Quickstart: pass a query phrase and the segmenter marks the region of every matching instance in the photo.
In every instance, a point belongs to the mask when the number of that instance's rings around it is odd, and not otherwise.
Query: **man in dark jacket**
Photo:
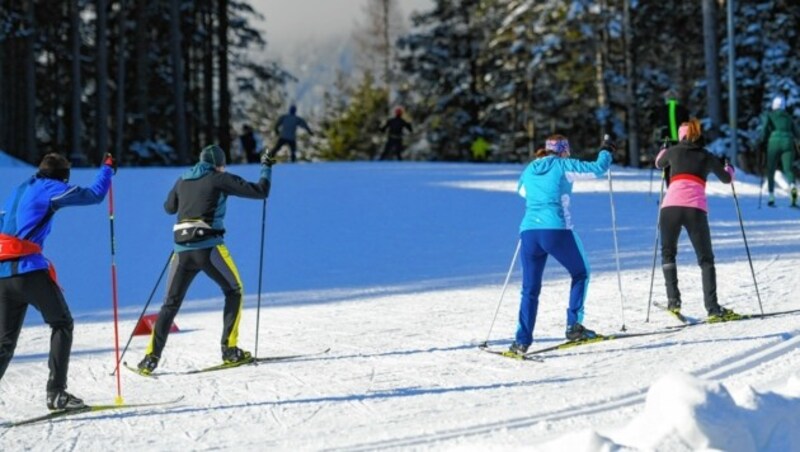
[[[380,155],[379,159],[384,160],[388,153],[394,153],[398,161],[402,159],[402,153],[404,150],[403,137],[404,129],[411,133],[413,128],[410,123],[404,120],[402,116],[404,112],[400,106],[395,109],[395,116],[386,121],[381,128],[381,132],[388,132],[387,139],[383,151]]]
[[[291,105],[288,114],[282,115],[278,120],[275,127],[275,132],[279,137],[278,141],[274,147],[269,151],[269,157],[273,158],[284,145],[288,145],[290,148],[292,162],[296,161],[297,142],[296,133],[298,127],[305,129],[308,134],[313,136],[313,133],[304,119],[296,115],[296,105]]]
[[[51,231],[53,215],[61,208],[101,203],[109,189],[115,166],[112,156],[107,155],[92,185],[87,188],[69,185],[70,163],[63,155],[51,153],[44,156],[36,174],[17,188],[6,201],[0,214],[0,380],[11,361],[29,303],[41,312],[43,319],[52,329],[48,364],[50,373],[47,383],[47,407],[52,410],[77,409],[85,406],[82,400],[67,392],[67,377],[72,341],[73,319],[63,294],[57,282],[54,268],[42,253],[45,241]]]
[[[218,145],[211,145],[202,150],[199,162],[180,177],[167,197],[164,207],[168,214],[177,214],[176,224],[173,228],[175,243],[174,248],[175,253],[170,265],[165,300],[159,314],[144,358],[138,365],[139,372],[147,376],[156,369],[168,336],[170,328],[192,281],[199,272],[203,272],[219,285],[225,297],[221,346],[223,363],[240,363],[252,361],[252,355],[238,347],[238,330],[243,303],[243,289],[238,270],[224,243],[223,237],[225,232],[223,221],[226,211],[226,202],[228,195],[254,199],[264,199],[269,195],[272,161],[265,153],[262,157],[262,164],[259,181],[255,183],[248,182],[238,176],[225,172],[225,153]]]

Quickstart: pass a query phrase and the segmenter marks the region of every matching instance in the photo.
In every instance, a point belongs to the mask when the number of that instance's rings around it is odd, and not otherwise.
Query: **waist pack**
[[[201,220],[185,220],[178,223],[173,227],[174,240],[176,244],[184,244],[197,242],[224,235],[225,231],[224,229],[214,229],[205,222]]]
[[[25,256],[41,253],[41,247],[33,242],[16,237],[4,234],[0,234],[0,261],[5,261],[18,259]]]

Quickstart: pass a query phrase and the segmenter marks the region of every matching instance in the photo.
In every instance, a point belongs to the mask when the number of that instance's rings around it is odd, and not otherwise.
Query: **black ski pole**
[[[647,309],[646,322],[649,322],[649,318],[651,309],[653,293],[654,279],[657,257],[658,246],[660,234],[660,224],[661,204],[663,200],[665,181],[665,175],[663,170],[661,184],[658,207],[654,245],[653,261],[651,275],[650,287],[648,299],[648,305]]]
[[[486,339],[480,346],[484,348],[488,346],[488,341],[491,335],[492,330],[499,312],[500,307],[502,303],[511,275],[519,254],[521,247],[521,239],[519,239],[507,274],[505,280],[500,296],[495,312],[494,316],[491,323]]]
[[[255,334],[255,340],[254,359],[257,359],[258,355],[259,334],[260,324],[260,317],[263,271],[264,246],[265,238],[266,201],[266,197],[262,204],[261,232],[260,243],[260,252],[259,263],[258,278],[257,301],[256,329]]]
[[[747,240],[740,207],[733,180],[731,182],[732,192],[735,203],[735,205],[740,226],[746,251],[749,264],[753,278],[755,288],[760,310],[762,317],[764,313],[756,278],[748,243]]]
[[[626,331],[626,327],[624,314],[625,306],[621,277],[621,268],[619,254],[619,249],[617,235],[615,205],[613,195],[612,173],[609,167],[608,174],[609,191],[612,227],[613,239],[614,243],[616,263],[617,272],[618,286],[621,304],[621,314],[622,322],[621,331]],[[610,139],[609,135],[604,135],[604,142],[608,144]]]
[[[762,163],[766,160],[762,156],[763,152],[759,152],[758,152],[757,157],[757,166],[760,173],[759,197],[758,200],[758,209],[761,209],[764,180],[765,172],[764,164]]]
[[[143,309],[142,310],[134,327],[134,331],[132,331],[127,342],[120,355],[115,370],[111,374],[111,376],[115,374],[119,365],[122,361],[127,350],[134,336],[135,328],[139,323],[144,316],[148,307],[152,300],[156,291],[160,284],[172,258],[174,254],[173,250],[169,255],[165,265],[154,286],[151,292]]]

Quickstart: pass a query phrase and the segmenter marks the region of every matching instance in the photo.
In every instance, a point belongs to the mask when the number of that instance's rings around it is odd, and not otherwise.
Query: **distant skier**
[[[509,349],[509,353],[524,354],[532,343],[543,273],[548,256],[552,256],[569,271],[572,281],[567,316],[566,339],[571,340],[597,337],[595,332],[583,326],[584,303],[589,280],[589,266],[580,240],[572,228],[569,201],[574,179],[583,175],[602,176],[609,168],[613,157],[609,151],[615,149],[611,143],[605,141],[596,162],[584,162],[570,158],[570,146],[567,138],[561,135],[553,135],[546,140],[546,147],[536,152],[535,158],[522,173],[518,185],[518,193],[526,199],[526,209],[520,228],[521,252],[523,278],[518,322],[515,339]]]
[[[263,141],[260,135],[249,125],[244,125],[242,128],[242,133],[237,140],[236,153],[236,157],[233,158],[234,162],[244,161],[248,163],[258,163],[261,157],[260,152],[263,148]]]
[[[681,294],[678,288],[676,260],[678,240],[682,228],[686,229],[696,254],[698,263],[701,268],[705,307],[710,321],[734,320],[740,316],[729,309],[720,306],[718,302],[715,267],[707,211],[707,199],[705,193],[706,180],[709,173],[713,172],[720,181],[727,184],[732,182],[734,173],[733,167],[722,164],[718,158],[708,152],[698,144],[701,137],[701,126],[696,118],[680,125],[679,134],[680,142],[676,145],[662,150],[656,158],[657,168],[671,168],[670,183],[662,202],[660,216],[660,234],[662,246],[662,268],[665,280],[669,310],[675,313],[680,313],[681,305]]]
[[[404,150],[403,135],[405,130],[412,132],[412,125],[403,118],[404,111],[402,107],[396,107],[394,113],[394,117],[387,120],[381,127],[381,132],[388,132],[387,139],[383,150],[378,159],[382,160],[386,159],[388,155],[392,153],[396,156],[397,160],[402,161],[402,154]]]
[[[279,117],[275,127],[275,132],[279,137],[275,146],[270,150],[269,154],[270,158],[274,158],[278,151],[285,145],[290,146],[290,156],[292,162],[296,162],[296,153],[297,149],[296,138],[297,127],[304,128],[310,136],[314,135],[307,123],[304,119],[296,115],[297,109],[295,105],[291,105],[288,113]]]
[[[44,243],[51,231],[53,215],[61,208],[101,203],[109,189],[116,165],[111,155],[107,155],[91,186],[85,188],[68,184],[71,164],[63,155],[51,153],[44,156],[35,175],[16,188],[6,201],[0,216],[0,380],[11,361],[29,304],[37,309],[51,329],[46,406],[51,410],[74,409],[85,406],[82,400],[66,391],[74,322],[63,293],[58,284],[54,267],[43,255]]]
[[[221,344],[222,361],[226,363],[235,363],[251,360],[251,354],[237,347],[238,331],[243,302],[243,289],[239,273],[224,243],[224,220],[227,196],[235,196],[253,199],[263,199],[269,196],[272,160],[263,153],[259,183],[251,183],[225,171],[225,153],[218,145],[211,145],[201,150],[199,162],[180,177],[168,195],[164,207],[168,214],[177,214],[177,222],[173,228],[175,254],[170,264],[165,300],[159,314],[144,358],[138,365],[139,372],[148,375],[156,369],[168,336],[170,328],[191,283],[199,272],[206,273],[222,290],[225,298]]]
[[[774,194],[775,182],[774,176],[779,162],[786,180],[791,184],[791,207],[797,207],[797,191],[793,169],[793,162],[795,158],[795,149],[796,143],[800,138],[800,130],[793,120],[792,116],[785,110],[785,99],[779,95],[772,100],[772,111],[766,115],[761,130],[760,142],[766,149],[766,167],[768,182],[768,206],[775,207],[775,198]]]

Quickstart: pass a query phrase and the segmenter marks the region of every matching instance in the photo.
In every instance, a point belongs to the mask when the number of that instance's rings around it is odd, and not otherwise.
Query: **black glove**
[[[103,161],[103,165],[105,165],[111,168],[114,175],[117,171],[117,163],[112,154],[108,152],[105,156]]]
[[[260,159],[262,165],[266,167],[271,167],[276,161],[274,158],[270,157],[269,153],[267,152],[263,152]]]

